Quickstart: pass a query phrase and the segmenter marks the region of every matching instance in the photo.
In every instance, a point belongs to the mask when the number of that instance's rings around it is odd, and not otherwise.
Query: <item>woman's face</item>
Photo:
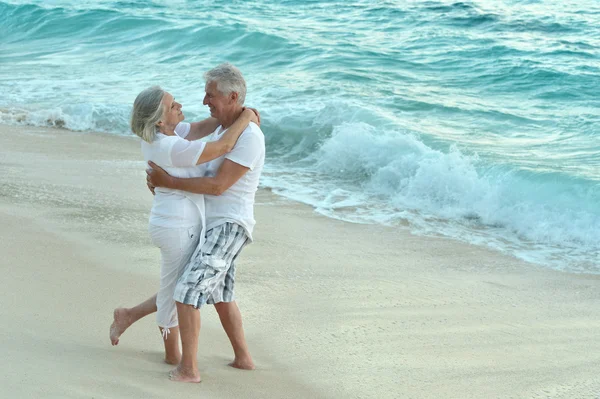
[[[166,92],[163,97],[162,101],[163,109],[163,114],[160,121],[158,122],[159,130],[163,132],[172,132],[179,122],[180,122],[184,119],[184,115],[182,111],[181,112],[182,106],[180,103],[176,102],[174,98],[170,93]]]

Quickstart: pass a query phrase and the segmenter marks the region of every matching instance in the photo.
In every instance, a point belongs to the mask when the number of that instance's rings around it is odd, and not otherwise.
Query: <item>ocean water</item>
[[[325,216],[361,223],[382,223],[421,234],[438,235],[487,246],[546,267],[573,272],[600,273],[600,4],[597,0],[351,1],[118,1],[0,0],[0,123],[54,126],[82,132],[93,131],[127,134],[130,108],[137,93],[151,84],[161,84],[183,103],[187,121],[209,116],[203,105],[203,72],[226,60],[241,68],[248,82],[247,103],[261,110],[268,154],[262,185],[282,195],[311,205]]]

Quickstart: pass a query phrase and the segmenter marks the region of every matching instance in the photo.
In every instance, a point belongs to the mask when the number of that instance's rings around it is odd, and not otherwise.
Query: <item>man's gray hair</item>
[[[246,92],[246,83],[240,70],[236,67],[229,63],[224,63],[210,70],[204,74],[206,84],[213,82],[217,82],[217,90],[224,95],[228,95],[233,92],[238,93],[238,98],[237,100],[238,104],[243,105],[245,100]]]
[[[153,142],[155,138],[157,129],[156,125],[162,117],[163,113],[162,99],[163,99],[165,92],[160,86],[152,86],[142,91],[135,99],[130,122],[131,130],[145,141],[149,143]]]

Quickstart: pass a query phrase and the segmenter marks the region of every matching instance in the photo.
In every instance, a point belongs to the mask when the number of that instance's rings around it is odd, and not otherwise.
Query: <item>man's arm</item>
[[[220,124],[216,118],[210,117],[199,122],[194,122],[190,124],[190,131],[184,139],[191,141],[197,140],[207,136],[213,132]]]
[[[216,176],[212,177],[184,178],[178,178],[170,176],[161,168],[152,162],[149,162],[151,169],[147,169],[147,184],[149,188],[159,187],[163,187],[200,194],[220,195],[228,189],[244,175],[250,169],[228,159],[225,159],[218,171]]]

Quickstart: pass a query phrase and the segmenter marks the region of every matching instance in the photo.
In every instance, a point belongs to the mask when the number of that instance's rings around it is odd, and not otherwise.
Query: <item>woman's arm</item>
[[[205,163],[217,158],[231,151],[238,139],[250,122],[258,122],[257,116],[253,110],[249,109],[245,109],[240,116],[227,130],[219,140],[207,143],[201,155],[198,160],[197,164]]]
[[[198,122],[194,122],[190,124],[190,130],[189,134],[185,138],[186,140],[193,141],[207,136],[213,132],[220,124],[216,118],[210,117]]]

